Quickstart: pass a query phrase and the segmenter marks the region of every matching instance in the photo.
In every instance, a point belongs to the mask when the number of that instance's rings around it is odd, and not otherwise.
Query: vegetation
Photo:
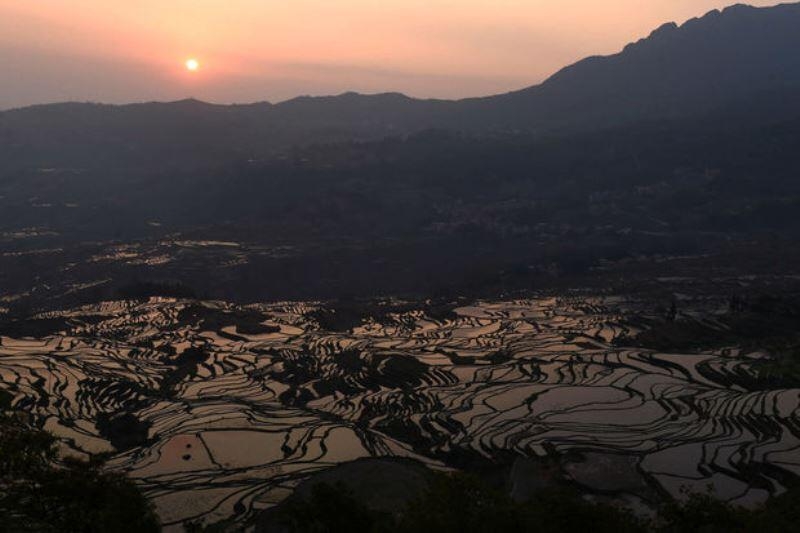
[[[661,507],[653,528],[666,533],[701,532],[707,533],[754,532],[781,532],[794,530],[800,517],[800,491],[796,488],[784,494],[772,499],[763,507],[753,510],[749,510],[719,501],[709,494],[691,494],[685,502],[672,501]]]
[[[518,532],[530,531],[559,533],[595,531],[620,533],[654,531],[665,533],[703,532],[711,533],[791,531],[800,518],[800,491],[794,490],[773,499],[763,508],[748,510],[719,501],[706,494],[690,494],[683,502],[671,501],[660,507],[653,519],[643,519],[610,504],[592,503],[581,498],[578,493],[565,490],[543,491],[528,502],[518,503],[502,492],[486,485],[474,476],[458,474],[436,476],[427,491],[411,502],[404,512],[395,517],[372,511],[357,501],[344,485],[316,485],[308,501],[292,501],[284,506],[279,516],[279,522],[290,531],[322,533],[342,531],[365,532],[425,532],[448,533]]]
[[[350,491],[342,484],[333,485],[323,483],[315,485],[312,489],[310,497],[308,501],[290,499],[282,511],[278,520],[291,531],[299,531],[311,533],[322,533],[332,531],[370,532],[388,530],[393,524],[390,516],[371,510],[355,499]]]
[[[756,367],[760,377],[766,381],[778,383],[784,387],[800,387],[800,338],[796,337],[795,338],[783,339],[773,342],[767,349],[772,356],[771,359]]]
[[[467,475],[443,475],[437,477],[431,484],[428,491],[412,502],[407,511],[399,521],[399,531],[427,531],[476,533],[494,531],[537,531],[546,532],[587,531],[632,532],[641,530],[639,521],[631,515],[614,507],[598,505],[584,501],[575,493],[562,490],[546,491],[524,503],[517,503],[504,493],[484,484],[477,478]]]
[[[771,353],[781,353],[798,342],[797,333],[800,328],[800,296],[795,292],[787,292],[779,296],[771,294],[758,294],[747,296],[734,295],[730,298],[727,312],[715,316],[718,324],[712,324],[681,314],[679,306],[673,301],[669,310],[663,312],[664,320],[652,322],[634,337],[619,337],[616,342],[620,345],[633,345],[659,350],[683,351],[688,350],[704,350],[736,345],[746,349],[766,349]]]
[[[678,311],[673,302],[671,311],[666,312],[664,320],[648,323],[644,329],[632,337],[619,337],[614,341],[617,346],[637,346],[662,351],[703,351],[736,346],[745,351],[764,351],[769,357],[753,363],[754,376],[739,374],[740,384],[753,389],[769,388],[775,389],[800,387],[800,300],[800,296],[791,292],[779,296],[762,294],[749,297],[735,295],[730,299],[728,312],[715,317],[718,323],[713,324],[686,316],[676,318]],[[700,371],[705,372],[710,370],[701,364]]]
[[[98,461],[85,462],[72,459],[59,460],[56,453],[55,438],[46,432],[31,428],[22,415],[8,412],[9,396],[0,390],[0,532],[50,532],[57,533],[130,532],[143,533],[160,531],[159,523],[150,505],[133,483],[121,475],[105,472]]]

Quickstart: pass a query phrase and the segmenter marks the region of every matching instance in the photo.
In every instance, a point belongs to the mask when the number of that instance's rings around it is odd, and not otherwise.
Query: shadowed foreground
[[[654,509],[687,490],[705,494],[710,486],[716,499],[753,508],[793,487],[800,472],[797,358],[773,356],[796,341],[799,314],[794,299],[745,300],[685,294],[665,309],[633,296],[581,296],[457,304],[390,301],[339,307],[313,303],[282,303],[242,307],[218,302],[157,298],[146,301],[108,302],[4,323],[0,332],[0,387],[10,393],[14,407],[57,436],[64,453],[87,459],[103,454],[108,469],[125,473],[142,488],[164,524],[247,524],[286,499],[304,481],[337,465],[368,457],[412,459],[429,469],[495,473],[494,485],[510,483],[515,501],[527,501],[542,489],[569,488],[631,508]]]

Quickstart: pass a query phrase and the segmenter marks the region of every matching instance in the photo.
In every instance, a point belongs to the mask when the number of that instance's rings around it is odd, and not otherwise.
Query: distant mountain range
[[[756,97],[772,103],[773,112],[781,112],[783,104],[796,106],[800,83],[800,3],[761,8],[738,5],[694,19],[681,26],[667,23],[648,37],[630,45],[617,55],[588,58],[564,69],[540,85],[503,95],[454,101],[413,99],[396,93],[365,95],[350,93],[328,97],[301,97],[275,105],[267,103],[221,106],[191,100],[118,106],[74,103],[36,106],[0,113],[0,157],[7,162],[84,166],[108,161],[141,163],[142,157],[162,157],[184,153],[216,155],[224,153],[261,157],[294,145],[345,140],[363,140],[408,134],[427,129],[450,129],[480,135],[522,132],[543,135],[609,127],[646,120],[695,116]]]
[[[0,294],[20,313],[29,305],[45,307],[115,297],[133,287],[184,287],[213,299],[255,301],[397,294],[493,294],[511,289],[565,283],[608,283],[660,276],[796,275],[800,237],[800,34],[800,4],[761,9],[738,6],[677,26],[668,24],[615,56],[587,59],[556,74],[542,85],[506,95],[458,101],[415,100],[399,94],[305,97],[278,104],[219,106],[192,100],[119,106],[69,103],[21,109],[0,113]]]

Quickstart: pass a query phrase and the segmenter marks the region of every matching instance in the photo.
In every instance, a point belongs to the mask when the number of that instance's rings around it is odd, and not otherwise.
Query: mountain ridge
[[[630,44],[617,54],[589,57],[565,67],[540,84],[503,94],[457,100],[419,99],[395,92],[368,94],[350,92],[329,96],[300,96],[280,103],[214,104],[190,98],[171,102],[149,102],[119,105],[86,103],[45,104],[0,112],[0,138],[12,144],[43,150],[70,149],[83,135],[107,144],[113,139],[137,145],[164,137],[163,131],[183,131],[191,144],[207,146],[217,136],[237,150],[259,154],[274,153],[296,145],[354,140],[369,140],[389,136],[406,135],[428,129],[443,129],[482,135],[515,132],[538,134],[565,133],[611,127],[644,120],[677,118],[705,113],[759,93],[800,87],[800,31],[800,2],[760,8],[739,4],[710,12],[679,25],[673,22],[660,26],[646,37]],[[179,138],[170,144],[185,142]]]
[[[215,103],[189,97],[176,100],[156,100],[136,102],[128,102],[119,104],[90,101],[68,101],[36,104],[5,109],[0,110],[0,114],[27,109],[57,106],[65,104],[98,105],[114,107],[122,107],[152,104],[177,104],[183,102],[192,101],[213,106],[234,107],[261,105],[279,106],[297,101],[322,100],[357,97],[399,97],[403,99],[424,102],[450,102],[454,103],[493,98],[527,91],[548,83],[565,71],[591,60],[615,57],[641,45],[673,33],[677,30],[691,29],[695,24],[707,22],[720,16],[766,11],[774,12],[796,10],[800,14],[800,3],[787,2],[767,7],[760,7],[739,3],[720,9],[714,9],[701,16],[691,18],[681,24],[674,21],[666,22],[651,32],[648,36],[626,44],[620,52],[604,55],[592,55],[559,69],[540,83],[515,90],[487,95],[480,95],[454,99],[431,97],[414,97],[401,92],[388,90],[372,93],[364,93],[352,90],[334,94],[318,95],[301,94],[287,99],[275,102],[264,100],[249,102]]]

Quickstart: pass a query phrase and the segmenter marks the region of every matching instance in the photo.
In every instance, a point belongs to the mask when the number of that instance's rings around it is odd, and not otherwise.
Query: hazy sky
[[[189,96],[216,102],[278,101],[302,94],[329,94],[352,90],[363,92],[401,91],[414,96],[455,98],[502,92],[538,83],[562,67],[588,55],[613,53],[667,21],[680,22],[735,2],[711,0],[118,0],[0,0],[0,108],[64,100],[119,102],[181,99]],[[190,56],[199,60],[202,67],[193,74],[183,66]],[[753,0],[752,5],[775,5],[776,0]]]

